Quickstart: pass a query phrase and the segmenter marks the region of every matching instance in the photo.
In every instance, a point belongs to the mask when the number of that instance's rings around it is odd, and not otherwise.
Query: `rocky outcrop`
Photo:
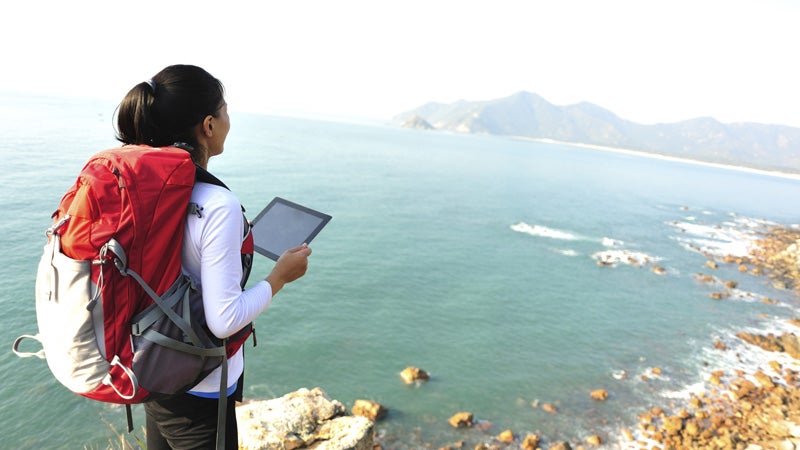
[[[794,290],[800,289],[800,229],[792,227],[773,226],[764,231],[762,238],[755,241],[749,255],[745,257],[735,257],[728,254],[719,261],[730,264],[737,264],[739,272],[748,273],[758,276],[767,276],[774,288]]]
[[[403,122],[401,126],[408,128],[420,129],[427,130],[432,130],[435,128],[431,124],[419,115],[414,115]]]
[[[659,448],[690,449],[726,448],[733,449],[796,448],[800,443],[800,395],[797,373],[790,369],[783,369],[781,378],[774,379],[762,371],[757,373],[751,378],[742,372],[726,383],[720,381],[726,374],[717,372],[711,382],[716,388],[692,397],[687,408],[676,411],[670,414],[660,408],[654,408],[639,416],[641,433],[648,439],[664,446]],[[781,371],[781,367],[775,362],[772,368]]]
[[[655,442],[658,448],[689,449],[721,448],[758,450],[763,449],[800,449],[800,377],[797,371],[789,367],[784,368],[776,361],[771,361],[769,371],[778,374],[772,377],[761,369],[751,373],[740,370],[730,376],[721,370],[712,372],[708,380],[709,389],[692,397],[685,408],[669,413],[658,407],[639,415],[639,431],[642,439],[636,440],[637,448],[650,448]],[[774,227],[766,232],[747,257],[726,256],[718,262],[738,265],[739,271],[769,278],[773,286],[782,289],[800,289],[800,232],[795,228]],[[800,360],[800,336],[792,333],[761,335],[743,332],[736,335],[739,339],[769,351],[782,352]],[[621,430],[623,439],[633,444],[635,438],[629,429]],[[705,283],[721,282],[712,276],[699,274],[698,279]],[[737,283],[725,282],[725,288],[736,289]],[[714,347],[725,350],[726,346],[718,341]],[[707,267],[715,268],[716,262],[711,262]]]
[[[751,344],[758,346],[767,351],[780,352],[786,353],[796,359],[800,359],[800,338],[796,335],[791,333],[787,333],[777,336],[771,333],[766,335],[761,335],[742,332],[737,334],[737,337]]]
[[[348,416],[343,404],[336,400],[332,400],[319,388],[309,390],[304,388],[275,399],[252,402],[239,406],[236,411],[239,430],[239,448],[249,450],[290,450],[306,448],[313,448],[317,450],[373,450],[373,421],[361,416]]]

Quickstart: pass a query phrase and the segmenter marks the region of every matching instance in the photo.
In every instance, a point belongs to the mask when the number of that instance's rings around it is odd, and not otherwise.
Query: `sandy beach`
[[[791,179],[796,180],[800,180],[800,173],[796,173],[764,170],[740,166],[715,163],[685,158],[664,155],[635,150],[581,143],[561,141],[550,139],[533,138],[522,136],[513,136],[514,139],[570,146],[611,152],[641,157],[698,165],[713,167],[769,176]]]

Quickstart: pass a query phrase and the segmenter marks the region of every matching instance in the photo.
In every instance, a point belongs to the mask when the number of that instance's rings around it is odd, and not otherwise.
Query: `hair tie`
[[[156,86],[154,81],[152,78],[148,80],[147,83],[150,87],[150,88],[152,92],[154,96],[156,91]]]

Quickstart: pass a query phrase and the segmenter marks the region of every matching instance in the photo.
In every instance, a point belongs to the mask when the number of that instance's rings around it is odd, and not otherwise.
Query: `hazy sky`
[[[0,90],[51,93],[121,99],[128,89],[171,63],[189,63],[203,66],[225,83],[231,110],[307,113],[385,119],[429,101],[486,100],[508,96],[521,90],[535,92],[558,106],[587,100],[613,111],[621,117],[643,123],[668,122],[710,115],[724,122],[746,121],[800,126],[800,64],[797,49],[800,39],[800,2],[792,0],[591,0],[503,1],[436,0],[370,1],[336,0],[314,1],[113,1],[11,1],[2,6]]]

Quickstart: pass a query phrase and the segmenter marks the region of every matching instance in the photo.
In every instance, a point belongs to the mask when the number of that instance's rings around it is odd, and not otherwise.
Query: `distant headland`
[[[432,102],[397,115],[393,121],[410,128],[511,136],[630,150],[669,157],[776,172],[800,174],[800,128],[780,125],[745,122],[725,124],[709,117],[691,119],[679,122],[647,125],[626,120],[599,106],[586,102],[563,106],[553,105],[535,93],[519,92],[508,97],[485,101],[462,101],[446,104]]]

